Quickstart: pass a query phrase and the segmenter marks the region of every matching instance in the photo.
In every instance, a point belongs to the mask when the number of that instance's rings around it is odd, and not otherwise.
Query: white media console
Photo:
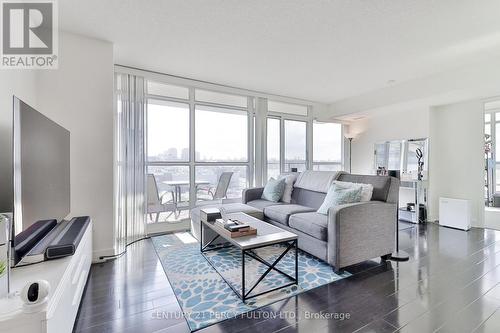
[[[92,258],[92,221],[87,228],[73,256],[52,260],[29,266],[13,268],[11,272],[11,291],[17,294],[8,298],[0,299],[0,332],[5,333],[68,333],[72,331],[82,296],[90,269]],[[34,313],[25,313],[19,293],[27,283],[36,280],[47,280],[51,287],[47,304],[44,309]]]

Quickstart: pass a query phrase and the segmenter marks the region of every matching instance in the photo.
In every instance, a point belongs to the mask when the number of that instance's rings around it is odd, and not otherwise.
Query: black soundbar
[[[87,228],[90,223],[90,218],[86,216],[72,218],[69,222],[68,225],[62,233],[57,236],[45,250],[45,259],[48,260],[55,259],[67,256],[73,255],[85,232]]]
[[[14,237],[14,252],[13,250],[15,264],[20,260],[27,254],[48,234],[55,228],[57,224],[57,220],[53,219],[47,220],[41,220],[36,222],[20,233]]]

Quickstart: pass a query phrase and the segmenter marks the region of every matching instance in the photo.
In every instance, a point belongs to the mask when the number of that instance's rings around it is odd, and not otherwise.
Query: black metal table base
[[[242,301],[244,302],[249,299],[287,287],[294,285],[298,285],[298,265],[297,240],[287,241],[247,249],[241,250],[242,270],[242,286],[240,291],[227,280],[224,277],[217,269],[205,253],[211,251],[234,246],[229,243],[211,247],[209,246],[221,236],[218,234],[206,244],[204,244],[203,237],[203,222],[200,220],[200,251],[207,261]],[[245,280],[245,268],[246,256],[258,261],[268,267],[267,269],[247,291]],[[274,271],[284,276],[290,280],[290,282],[281,286],[250,295],[271,271]],[[263,247],[276,245],[279,244],[285,244],[286,246],[285,250],[271,263],[259,256],[254,250]],[[286,273],[276,267],[276,266],[292,249],[294,250],[295,260],[295,276]]]

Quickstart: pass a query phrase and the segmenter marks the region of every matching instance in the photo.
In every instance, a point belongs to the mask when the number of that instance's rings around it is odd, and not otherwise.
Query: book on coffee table
[[[251,235],[257,235],[257,229],[253,228],[249,225],[240,221],[234,220],[229,220],[225,221],[222,219],[217,219],[214,224],[218,228],[219,228],[221,232],[233,238]]]

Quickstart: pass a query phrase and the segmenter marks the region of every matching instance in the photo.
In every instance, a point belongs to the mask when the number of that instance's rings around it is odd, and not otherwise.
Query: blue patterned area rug
[[[221,273],[228,281],[241,291],[241,253],[233,247],[206,252],[207,256],[219,272],[215,271],[200,252],[199,243],[187,232],[153,237],[152,241],[170,283],[181,307],[188,324],[192,331],[200,329],[243,313],[248,312],[311,289],[350,276],[347,272],[342,275],[335,274],[332,267],[326,263],[302,251],[298,250],[299,284],[280,289],[248,300],[244,303],[218,274]],[[267,266],[247,256],[245,263],[246,277],[245,282],[246,288],[252,287],[259,277],[267,270]],[[251,295],[285,284],[290,281],[281,274],[271,271],[254,290]],[[254,250],[262,258],[272,263],[284,250],[284,246],[270,246]],[[290,275],[294,276],[295,262],[293,249],[275,267]]]

